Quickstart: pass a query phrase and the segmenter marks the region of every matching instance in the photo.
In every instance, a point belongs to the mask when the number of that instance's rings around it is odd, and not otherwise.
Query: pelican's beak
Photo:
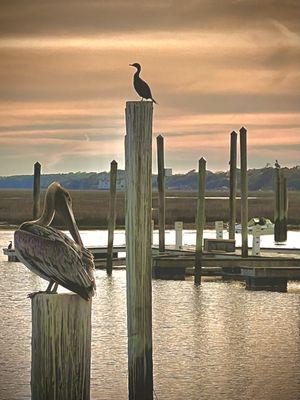
[[[71,234],[74,240],[78,245],[83,246],[83,243],[77,226],[72,208],[70,204],[68,203],[66,203],[68,212],[67,212],[65,216],[66,219],[66,223]]]

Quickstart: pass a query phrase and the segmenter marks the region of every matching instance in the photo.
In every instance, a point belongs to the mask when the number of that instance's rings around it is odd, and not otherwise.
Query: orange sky
[[[300,5],[299,1],[253,0],[234,0],[136,1],[54,0],[50,2],[2,0],[0,20],[0,78],[1,82],[0,103],[0,175],[31,173],[33,164],[37,159],[42,163],[44,172],[88,171],[108,170],[110,161],[115,158],[123,169],[124,109],[126,100],[136,100],[137,96],[132,87],[133,69],[127,65],[136,61],[142,64],[142,77],[150,84],[154,98],[158,101],[154,116],[154,133],[165,135],[166,164],[178,173],[197,167],[197,160],[202,156],[206,157],[209,170],[224,170],[228,168],[229,133],[245,124],[249,133],[249,167],[260,167],[277,159],[285,166],[300,164],[300,82]]]

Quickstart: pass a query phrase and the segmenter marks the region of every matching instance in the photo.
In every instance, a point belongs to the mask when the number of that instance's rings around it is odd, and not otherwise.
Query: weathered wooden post
[[[183,222],[181,221],[176,221],[175,224],[175,249],[181,249],[182,247],[182,238],[183,226]]]
[[[287,230],[288,212],[288,193],[287,182],[287,178],[285,177],[283,177],[283,188],[284,206],[284,212],[285,230],[285,235],[287,241]]]
[[[229,199],[230,207],[229,232],[229,239],[235,240],[236,209],[236,200],[237,178],[237,134],[234,130],[232,133],[231,131],[230,152],[230,195]]]
[[[165,252],[165,178],[164,155],[164,139],[162,135],[158,135],[156,139],[157,139],[157,151],[158,173],[157,181],[158,183],[158,215],[159,237],[159,252]]]
[[[37,219],[39,217],[40,211],[40,182],[41,168],[41,164],[37,161],[34,165],[34,173],[33,192],[33,219]]]
[[[223,221],[215,221],[216,238],[217,239],[223,239],[223,230],[224,226],[223,225]]]
[[[152,184],[151,180],[152,162],[152,124],[153,106],[152,102],[131,101],[126,103],[126,127],[125,148],[126,182],[126,245],[127,307],[128,353],[128,370],[129,400],[153,400],[153,372],[152,349],[152,264],[151,249],[151,220]]]
[[[117,171],[118,163],[113,159],[110,166],[110,204],[109,209],[108,230],[108,234],[107,257],[107,262],[106,266],[107,274],[111,275],[113,266],[113,247],[114,233],[116,218],[116,193]]]
[[[91,301],[87,301],[75,294],[50,294],[42,293],[35,295],[32,299],[32,358],[31,381],[32,400],[52,399],[67,400],[90,400],[90,371],[91,349]]]
[[[274,238],[275,242],[280,242],[280,222],[279,218],[280,202],[280,189],[281,171],[279,167],[275,168],[274,185],[274,192],[275,196],[274,207]]]
[[[247,165],[247,131],[243,126],[240,131],[240,142],[241,174],[241,215],[242,237],[242,257],[248,257],[248,188]]]
[[[153,245],[153,241],[154,233],[155,223],[153,219],[151,221],[151,246]]]
[[[287,212],[288,208],[287,191],[287,186],[286,179],[283,175],[281,168],[276,168],[275,177],[275,199],[274,222],[275,225],[274,230],[274,236],[275,242],[282,242],[287,240]]]
[[[259,256],[260,254],[260,243],[261,233],[261,229],[260,225],[254,225],[252,229],[252,255],[255,256]]]
[[[199,161],[198,184],[198,197],[197,202],[196,225],[196,241],[195,264],[195,269],[194,284],[201,284],[201,267],[202,263],[203,241],[203,234],[205,222],[205,188],[206,166],[206,160],[202,157]]]

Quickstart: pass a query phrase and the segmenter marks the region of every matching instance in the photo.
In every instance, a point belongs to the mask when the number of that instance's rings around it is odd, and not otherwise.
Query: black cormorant
[[[141,68],[140,64],[136,63],[133,64],[128,64],[131,66],[135,67],[137,70],[134,75],[133,84],[135,89],[139,96],[143,99],[150,99],[156,104],[158,103],[153,99],[149,85],[143,80],[141,79],[139,75],[141,70]]]
[[[280,167],[280,163],[279,165],[278,160],[276,160],[275,164],[275,168],[279,169]]]
[[[10,241],[8,247],[9,250],[12,249],[12,241]]]

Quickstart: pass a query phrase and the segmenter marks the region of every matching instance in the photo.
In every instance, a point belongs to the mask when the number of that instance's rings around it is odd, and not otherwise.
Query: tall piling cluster
[[[247,130],[243,127],[239,130],[240,146],[240,172],[241,210],[242,243],[242,256],[247,258],[248,254],[248,187],[247,164]],[[229,205],[229,239],[235,240],[236,209],[237,176],[237,133],[233,130],[230,137],[230,182]]]

